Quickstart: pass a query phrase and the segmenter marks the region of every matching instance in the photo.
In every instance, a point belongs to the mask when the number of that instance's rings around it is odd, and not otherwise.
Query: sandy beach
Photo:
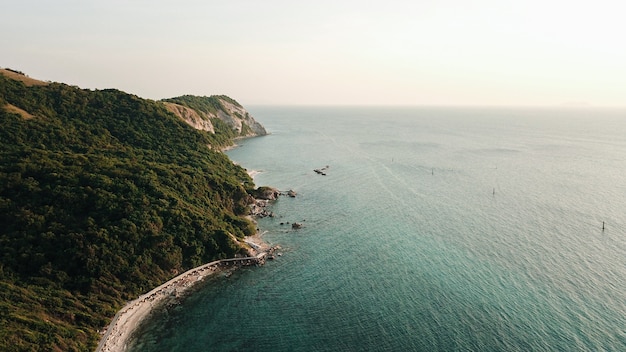
[[[256,265],[264,263],[266,254],[274,248],[262,241],[260,233],[245,238],[245,242],[251,247],[250,257],[242,258],[233,258],[211,262],[187,271],[130,302],[117,313],[107,328],[103,330],[101,340],[95,352],[120,352],[125,351],[132,335],[143,319],[147,317],[156,306],[165,303],[169,299],[177,297],[195,284],[201,281],[207,276],[219,271],[224,268],[242,265]]]

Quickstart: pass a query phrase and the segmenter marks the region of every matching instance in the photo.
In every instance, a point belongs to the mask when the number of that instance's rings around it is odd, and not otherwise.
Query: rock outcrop
[[[250,211],[249,215],[253,217],[259,218],[270,217],[275,217],[274,213],[266,209],[270,201],[266,200],[257,199],[249,206],[250,210]]]
[[[278,189],[272,187],[262,186],[255,190],[255,197],[256,199],[267,200],[275,200],[279,197],[281,193]]]

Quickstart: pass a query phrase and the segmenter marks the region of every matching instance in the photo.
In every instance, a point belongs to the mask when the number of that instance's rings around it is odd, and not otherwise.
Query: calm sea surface
[[[254,182],[298,192],[297,198],[282,197],[271,207],[277,216],[258,222],[266,241],[283,246],[281,256],[262,267],[246,268],[211,278],[178,306],[163,310],[143,326],[131,351],[626,351],[626,110],[407,108],[354,108],[256,107],[249,110],[272,134],[243,141],[241,147],[227,152],[232,159],[248,169],[260,171]],[[302,222],[306,227],[296,231],[280,222]],[[312,170],[328,166],[324,177]]]

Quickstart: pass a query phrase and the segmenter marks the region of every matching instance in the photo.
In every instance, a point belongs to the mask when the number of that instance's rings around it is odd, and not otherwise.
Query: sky
[[[406,105],[499,106],[626,106],[626,2],[611,0],[442,0],[434,1],[371,0],[294,1],[280,0],[107,0],[3,0],[0,27],[0,67],[19,70],[34,78],[65,83],[89,89],[115,88],[149,99],[160,99],[188,94],[201,95],[225,94],[245,105]]]

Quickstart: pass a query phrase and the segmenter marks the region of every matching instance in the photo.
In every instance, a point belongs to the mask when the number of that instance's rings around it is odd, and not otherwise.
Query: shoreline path
[[[268,255],[277,248],[257,243],[256,244],[261,250],[254,256],[239,258],[233,258],[214,261],[189,270],[131,301],[119,310],[105,330],[95,352],[121,352],[126,350],[129,339],[142,320],[156,307],[170,297],[175,297],[208,276],[223,268],[237,266],[262,265]]]

